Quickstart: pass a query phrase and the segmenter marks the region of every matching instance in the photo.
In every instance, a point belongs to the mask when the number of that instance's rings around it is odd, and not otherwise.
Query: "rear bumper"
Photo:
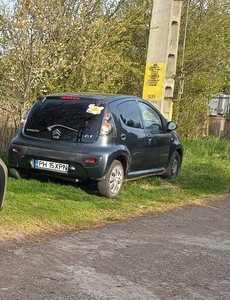
[[[103,178],[107,171],[108,160],[113,159],[114,147],[111,151],[108,155],[108,148],[98,147],[92,147],[92,151],[85,151],[84,147],[80,145],[80,147],[75,146],[74,153],[72,148],[64,149],[63,147],[55,145],[52,148],[50,144],[48,148],[34,147],[11,143],[9,148],[8,159],[10,168],[19,168],[31,173],[36,172],[42,173],[52,177],[60,177],[69,180],[81,180],[88,179],[99,180]],[[67,173],[60,172],[55,170],[45,170],[37,169],[35,165],[35,160],[43,160],[63,164],[68,164],[69,168]],[[15,152],[16,148],[19,152]]]

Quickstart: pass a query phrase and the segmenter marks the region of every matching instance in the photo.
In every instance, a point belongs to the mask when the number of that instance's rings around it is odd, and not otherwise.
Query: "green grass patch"
[[[191,141],[183,140],[184,150],[184,157],[182,167],[178,178],[171,180],[164,180],[159,177],[149,177],[124,183],[122,190],[116,199],[110,199],[99,196],[97,192],[96,186],[91,186],[87,182],[76,185],[70,183],[43,179],[18,180],[8,177],[7,191],[3,210],[0,214],[0,232],[2,238],[14,238],[21,234],[28,237],[42,235],[60,234],[65,232],[102,225],[108,222],[112,222],[143,215],[144,213],[163,211],[191,203],[200,202],[223,196],[228,196],[230,191],[230,140],[211,137]],[[7,164],[7,157],[3,153],[2,158]]]

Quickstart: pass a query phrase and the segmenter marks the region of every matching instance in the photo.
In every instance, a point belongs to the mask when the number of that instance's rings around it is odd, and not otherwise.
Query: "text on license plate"
[[[69,165],[67,164],[62,163],[58,162],[54,162],[41,160],[35,160],[35,168],[39,169],[43,169],[51,171],[55,171],[65,173],[69,172],[68,171]]]

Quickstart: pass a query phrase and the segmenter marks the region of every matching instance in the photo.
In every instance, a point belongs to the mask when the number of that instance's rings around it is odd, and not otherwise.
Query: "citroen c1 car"
[[[43,96],[36,101],[22,120],[18,135],[10,142],[8,159],[9,163],[9,171],[12,176],[18,179],[27,178],[33,173],[39,173],[43,176],[54,177],[75,182],[89,179],[97,183],[99,193],[103,196],[111,198],[117,196],[120,191],[124,180],[134,179],[146,176],[159,175],[165,178],[173,178],[177,176],[182,162],[183,148],[175,131],[177,127],[176,123],[167,121],[159,111],[147,101],[134,96],[92,93],[60,93]]]

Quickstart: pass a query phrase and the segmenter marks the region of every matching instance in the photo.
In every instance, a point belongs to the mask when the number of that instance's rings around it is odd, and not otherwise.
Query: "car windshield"
[[[30,112],[25,125],[24,132],[27,135],[39,138],[57,140],[62,140],[72,142],[84,142],[90,143],[95,142],[98,136],[102,119],[104,108],[101,104],[96,105],[96,100],[86,98],[77,100],[67,100],[55,99],[39,100],[35,103]]]

